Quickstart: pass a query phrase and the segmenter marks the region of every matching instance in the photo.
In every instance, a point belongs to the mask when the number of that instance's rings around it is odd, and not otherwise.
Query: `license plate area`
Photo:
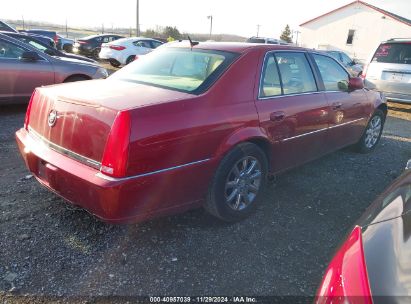
[[[411,74],[407,73],[395,72],[390,72],[384,71],[381,79],[392,82],[411,83]]]

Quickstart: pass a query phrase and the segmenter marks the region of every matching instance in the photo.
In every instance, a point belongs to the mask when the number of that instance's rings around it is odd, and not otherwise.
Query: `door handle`
[[[279,112],[274,112],[270,114],[270,121],[274,122],[278,122],[284,120],[285,118],[285,113],[282,111],[277,111]]]
[[[340,102],[336,102],[331,105],[333,110],[336,110],[341,109],[342,105],[342,103]]]

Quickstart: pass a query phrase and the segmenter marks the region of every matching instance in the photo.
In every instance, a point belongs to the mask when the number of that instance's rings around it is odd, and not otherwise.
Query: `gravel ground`
[[[29,175],[18,152],[14,139],[14,132],[23,125],[25,107],[0,108],[0,302],[39,302],[49,296],[75,297],[92,296],[182,295],[313,295],[331,256],[348,229],[364,210],[402,171],[407,160],[411,158],[411,105],[391,104],[384,134],[374,153],[367,155],[356,154],[347,149],[332,154],[283,174],[270,184],[264,203],[254,215],[242,222],[235,224],[225,224],[213,219],[201,209],[136,225],[116,226],[100,222],[82,210],[73,209],[61,199],[44,189]]]

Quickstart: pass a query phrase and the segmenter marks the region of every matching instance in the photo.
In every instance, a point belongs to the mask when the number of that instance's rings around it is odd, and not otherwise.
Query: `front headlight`
[[[108,71],[104,68],[100,67],[97,71],[96,75],[97,74],[99,76],[101,76],[101,78],[107,78],[109,76]]]

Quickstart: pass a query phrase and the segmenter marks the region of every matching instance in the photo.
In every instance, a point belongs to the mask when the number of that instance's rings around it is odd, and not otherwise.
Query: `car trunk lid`
[[[134,108],[191,97],[193,95],[124,81],[112,80],[93,80],[38,88],[33,96],[30,107],[28,130],[51,148],[94,167],[99,167],[101,163],[108,138],[114,122],[120,112],[126,112]]]

